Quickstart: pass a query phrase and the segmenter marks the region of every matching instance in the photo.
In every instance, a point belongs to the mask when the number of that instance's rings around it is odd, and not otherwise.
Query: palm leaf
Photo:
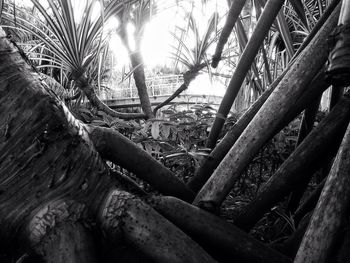
[[[305,12],[303,4],[301,0],[289,0],[289,1],[293,7],[295,11],[298,15],[302,22],[305,27],[308,28],[308,23]]]

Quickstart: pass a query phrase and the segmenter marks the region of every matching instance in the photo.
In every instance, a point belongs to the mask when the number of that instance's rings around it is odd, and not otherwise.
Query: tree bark
[[[284,2],[284,0],[269,0],[265,7],[263,12],[259,19],[255,29],[247,45],[244,50],[242,55],[238,63],[234,74],[231,79],[219,108],[206,144],[207,148],[213,148],[216,144],[218,137],[225,122],[227,116],[238,93],[244,79],[254,60],[259,49],[262,44],[266,34],[270,28],[272,24]]]
[[[216,48],[214,56],[213,54],[212,63],[212,67],[217,68],[218,64],[221,59],[221,55],[225,45],[228,39],[241,12],[243,8],[246,1],[247,0],[233,0],[230,8],[228,13],[226,21],[221,33]]]
[[[322,95],[321,97],[320,95],[309,107],[305,109],[300,125],[296,146],[298,146],[311,131],[313,128],[316,116],[317,115],[321,100]],[[309,183],[309,180],[305,180],[304,184],[297,186],[299,187],[292,192],[288,201],[288,211],[293,212],[298,208],[299,204],[300,201]]]
[[[188,185],[193,191],[198,192],[206,182],[233,145],[261,107],[273,91],[281,79],[284,73],[274,81],[271,85],[238,120],[231,129],[224,137],[216,146],[213,150],[208,157],[206,157],[198,169],[188,183]]]
[[[194,198],[194,193],[169,170],[151,156],[145,151],[123,136],[113,129],[99,127],[89,126],[89,131],[90,137],[101,156],[121,166],[149,183],[159,191],[164,194],[168,195],[172,195],[184,200],[191,202]]]
[[[350,119],[350,97],[345,97],[333,110],[309,135],[280,167],[277,171],[268,181],[263,187],[256,198],[245,208],[243,213],[238,218],[235,223],[244,229],[249,230],[259,219],[266,211],[288,194],[299,185],[308,179],[316,170],[322,166],[324,160],[327,159],[329,153],[336,152],[347,125]]]
[[[337,22],[337,18],[339,14],[339,8],[336,9],[315,38],[311,41],[309,46],[303,51],[293,64],[292,68],[285,76],[281,82],[254,118],[239,138],[205,185],[198,194],[195,200],[195,205],[200,203],[213,207],[218,207],[230,191],[233,185],[239,177],[245,168],[258,151],[271,136],[277,132],[279,127],[286,119],[285,115],[290,111],[307,90],[308,85],[316,74],[323,66],[327,58],[327,37],[335,26]]]
[[[316,208],[313,215],[307,231],[300,246],[294,262],[297,263],[301,262],[305,263],[310,262],[327,262],[329,256],[335,241],[339,234],[338,232],[342,224],[343,224],[348,211],[350,196],[350,177],[347,175],[350,168],[350,125],[349,125],[336,158],[334,162],[330,173],[327,179]]]
[[[103,202],[101,211],[98,217],[103,229],[104,229],[111,240],[114,241],[122,235],[127,243],[139,249],[152,260],[155,262],[172,262],[176,263],[189,262],[197,263],[208,262],[217,262],[198,245],[193,241],[184,233],[166,219],[159,214],[151,207],[143,202],[137,197],[125,191],[116,189],[112,189]]]
[[[6,38],[4,33],[0,28],[0,52],[2,56],[0,62],[0,239],[12,245],[19,243],[27,248],[35,249],[47,262],[95,262],[92,237],[89,232],[104,229],[112,241],[123,236],[130,247],[141,250],[158,262],[215,262],[212,258],[197,244],[176,227],[135,196],[124,189],[129,189],[126,179],[112,178],[109,168],[96,150],[93,143],[90,139],[87,126],[75,119],[63,103],[56,97],[23,60],[17,50]],[[98,253],[97,263],[101,260]]]
[[[147,89],[145,75],[142,57],[140,51],[137,51],[133,52],[129,52],[129,55],[134,72],[133,73],[134,78],[138,93],[139,99],[140,97],[141,108],[148,118],[153,118],[154,116],[151,105]]]
[[[196,207],[172,197],[156,197],[151,200],[152,206],[158,211],[172,222],[177,225],[192,237],[197,242],[205,248],[216,258],[221,262],[232,262],[233,259],[238,262],[254,263],[265,262],[275,263],[280,262],[291,262],[291,260],[256,240],[234,226],[218,218],[218,217]]]

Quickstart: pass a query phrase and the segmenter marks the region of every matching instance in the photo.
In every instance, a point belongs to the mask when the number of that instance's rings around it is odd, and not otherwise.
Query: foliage
[[[187,13],[188,19],[188,27],[187,38],[193,38],[192,46],[189,42],[174,34],[173,35],[178,44],[177,46],[173,46],[174,51],[173,54],[173,58],[180,63],[185,66],[188,70],[192,70],[198,67],[204,63],[209,68],[208,50],[217,40],[220,34],[220,30],[217,28],[219,16],[218,13],[215,12],[210,18],[202,36],[199,33],[199,29],[196,21],[192,13]]]
[[[30,58],[35,61],[38,68],[46,68],[45,74],[49,73],[67,89],[69,81],[77,79],[83,74],[87,75],[88,80],[96,86],[100,85],[102,74],[105,70],[104,63],[108,49],[109,30],[106,24],[111,17],[120,12],[123,8],[123,2],[117,1],[112,1],[104,8],[102,8],[100,16],[96,17],[94,13],[97,6],[90,0],[86,2],[78,17],[71,1],[60,0],[58,1],[48,0],[49,7],[45,8],[39,0],[32,0],[36,11],[28,14],[24,8],[16,8],[18,14],[14,20],[11,12],[4,12],[4,19],[7,23],[6,27],[21,31],[32,36],[33,40],[31,43],[26,43]],[[100,6],[104,6],[103,1],[99,1]]]

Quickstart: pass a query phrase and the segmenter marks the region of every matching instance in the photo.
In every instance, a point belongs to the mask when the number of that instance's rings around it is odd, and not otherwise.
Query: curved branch
[[[188,87],[184,82],[171,96],[164,101],[159,104],[154,108],[153,113],[155,116],[157,112],[157,111],[161,108],[167,105],[183,92],[183,91],[187,89]]]
[[[88,99],[91,104],[91,105],[113,117],[115,117],[128,120],[131,119],[147,119],[146,115],[142,113],[124,113],[118,112],[114,110],[109,107],[99,99],[94,90],[92,86],[88,83],[87,79],[83,76],[81,76],[75,81],[77,82],[77,86],[82,90]]]
[[[172,195],[184,200],[189,201],[193,200],[194,194],[186,185],[169,170],[151,156],[145,151],[113,129],[93,126],[88,126],[89,128],[90,139],[93,141],[94,145],[103,158],[105,158],[119,165],[135,174],[140,178],[150,183],[154,187],[161,192],[168,195]]]
[[[187,89],[189,85],[196,77],[199,73],[199,71],[205,67],[206,65],[206,63],[202,63],[194,67],[183,74],[184,80],[183,84],[168,98],[164,101],[155,107],[153,111],[153,114],[156,115],[157,111],[161,108],[167,105],[185,90]]]

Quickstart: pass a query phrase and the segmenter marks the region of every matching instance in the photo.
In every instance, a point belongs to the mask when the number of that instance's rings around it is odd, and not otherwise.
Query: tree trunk
[[[84,75],[77,77],[76,81],[79,87],[84,93],[93,107],[104,112],[113,117],[115,117],[127,120],[132,119],[144,119],[148,118],[148,116],[142,113],[126,113],[118,112],[112,109],[107,105],[99,99],[94,89],[88,82],[87,78]]]
[[[109,160],[135,174],[149,183],[159,191],[166,194],[175,196],[186,201],[192,201],[194,198],[194,193],[189,190],[186,185],[182,182],[169,170],[151,156],[145,151],[123,136],[113,129],[99,127],[89,126],[89,133],[92,141],[93,141],[96,148],[103,158]]]
[[[214,148],[215,145],[222,128],[225,122],[227,115],[229,112],[238,93],[243,81],[255,58],[258,51],[262,44],[266,34],[270,28],[273,22],[284,2],[284,0],[269,0],[265,7],[263,12],[259,19],[255,29],[238,63],[234,74],[231,79],[219,108],[210,133],[208,139],[206,146],[209,148]]]
[[[277,132],[279,127],[285,120],[285,116],[294,106],[296,102],[300,99],[315,75],[323,66],[327,58],[327,43],[326,39],[336,25],[339,12],[339,7],[330,17],[315,38],[311,41],[309,46],[300,55],[293,64],[292,68],[285,76],[281,82],[254,118],[239,138],[205,185],[198,194],[195,200],[195,205],[200,203],[214,207],[218,207],[230,191],[233,185],[251,160],[268,139],[269,139]]]
[[[301,262],[327,262],[328,258],[335,243],[336,239],[339,235],[339,231],[342,224],[344,224],[345,218],[348,212],[350,196],[350,178],[348,172],[350,168],[350,125],[349,125],[336,158],[334,162],[330,173],[327,179],[324,187],[308,228],[301,244],[294,262],[298,263]]]
[[[160,197],[151,199],[152,206],[162,214],[175,224],[179,226],[196,241],[218,258],[220,262],[232,262],[233,258],[239,262],[251,263],[266,262],[274,263],[281,262],[292,262],[289,258],[284,256],[256,240],[241,230],[232,225],[205,211],[189,204],[171,197]]]
[[[140,97],[141,108],[148,118],[153,118],[154,116],[151,105],[147,89],[145,75],[143,62],[140,51],[137,51],[132,53],[130,51],[129,55],[134,72],[133,73],[134,78],[136,87],[137,88],[139,99]]]
[[[280,167],[274,175],[267,182],[260,191],[258,195],[244,210],[235,223],[244,229],[249,230],[260,218],[266,211],[297,187],[308,179],[315,171],[321,167],[324,161],[332,152],[336,152],[350,118],[350,98],[344,98],[333,110],[309,135]]]
[[[221,59],[221,55],[225,45],[228,39],[241,12],[243,8],[246,1],[247,0],[233,0],[230,7],[225,24],[220,35],[216,48],[215,53],[213,56],[212,61],[212,67],[216,68],[218,64]]]
[[[318,112],[320,104],[321,98],[323,96],[320,96],[304,111],[303,116],[300,125],[296,146],[299,146],[306,136],[310,133],[313,128],[316,116]],[[300,201],[309,183],[309,180],[305,180],[304,184],[303,185],[299,185],[299,187],[292,192],[288,201],[288,211],[292,212],[292,213],[298,208],[299,204]]]
[[[325,12],[307,37],[302,44],[295,54],[292,60],[288,66],[284,71],[270,86],[248,110],[244,114],[233,127],[224,137],[219,144],[215,146],[209,157],[204,160],[196,172],[194,177],[192,177],[189,183],[189,187],[195,192],[199,191],[222,160],[239,137],[244,130],[275,88],[279,83],[286,73],[288,71],[289,71],[294,62],[296,57],[305,49],[310,42],[315,36],[318,31],[323,25],[333,11],[336,6],[339,2],[339,0],[334,0],[329,6]]]
[[[255,102],[239,119],[230,130],[213,150],[208,157],[205,158],[198,169],[188,183],[188,185],[193,191],[198,192],[206,182],[212,174],[222,160],[247,126],[273,91],[280,79],[279,77]]]
[[[6,240],[9,246],[20,243],[24,249],[35,251],[47,262],[104,262],[109,255],[93,252],[96,247],[93,241],[97,235],[99,242],[106,239],[114,247],[121,245],[117,241],[125,243],[136,251],[141,251],[149,258],[157,262],[215,262],[211,256],[179,229],[126,189],[136,187],[112,173],[97,151],[94,143],[90,138],[88,127],[74,118],[64,104],[56,97],[23,60],[18,51],[7,39],[4,32],[0,30],[0,123],[0,240]],[[101,232],[102,228],[107,235],[95,234]]]
[[[132,51],[128,38],[126,30],[126,22],[121,27],[120,31],[120,35],[123,42],[127,50],[128,50],[129,56],[133,70],[133,75],[134,79],[141,105],[142,110],[148,118],[153,118],[154,116],[151,105],[147,89],[145,76],[144,65],[140,49],[140,44],[141,36],[135,36],[135,51]]]

